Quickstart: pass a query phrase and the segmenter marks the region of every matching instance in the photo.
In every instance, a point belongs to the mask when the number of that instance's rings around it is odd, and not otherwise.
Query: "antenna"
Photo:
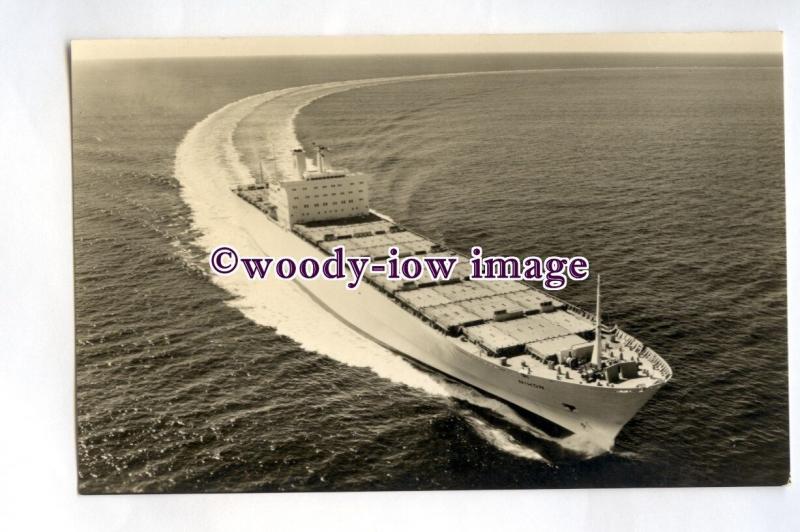
[[[600,275],[598,272],[597,279],[596,310],[595,319],[595,343],[592,358],[592,364],[598,367],[600,367],[602,346],[601,329],[601,282]]]

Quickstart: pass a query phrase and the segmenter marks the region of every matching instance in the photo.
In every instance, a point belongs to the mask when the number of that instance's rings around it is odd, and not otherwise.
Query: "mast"
[[[599,367],[601,360],[602,345],[601,334],[601,288],[600,275],[598,272],[597,281],[596,310],[595,319],[595,343],[592,358],[592,364]]]

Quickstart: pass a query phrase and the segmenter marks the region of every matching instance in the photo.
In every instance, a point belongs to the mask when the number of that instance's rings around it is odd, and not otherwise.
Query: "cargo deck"
[[[367,214],[333,220],[294,223],[290,229],[295,235],[328,255],[336,246],[343,246],[349,256],[369,256],[373,264],[387,261],[389,247],[398,247],[398,257],[457,256],[459,261],[450,280],[433,280],[425,274],[418,280],[390,280],[383,274],[366,273],[364,280],[417,318],[445,335],[461,340],[481,357],[526,375],[534,375],[557,380],[570,380],[577,384],[593,384],[632,388],[646,386],[648,381],[671,378],[671,370],[656,353],[615,327],[602,332],[602,363],[600,368],[590,365],[596,328],[593,315],[523,281],[495,280],[470,281],[470,266],[468,258],[404,227],[376,212],[370,210]],[[235,193],[276,221],[275,207],[271,204],[266,183],[235,188]]]

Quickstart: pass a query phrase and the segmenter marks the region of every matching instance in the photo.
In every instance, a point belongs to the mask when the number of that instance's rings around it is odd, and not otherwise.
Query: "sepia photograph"
[[[623,33],[74,40],[70,46],[75,332],[75,446],[80,494],[307,492],[743,486],[783,486],[790,482],[783,48],[781,32]]]

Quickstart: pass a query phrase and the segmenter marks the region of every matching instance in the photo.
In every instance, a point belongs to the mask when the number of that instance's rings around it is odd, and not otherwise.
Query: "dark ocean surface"
[[[779,57],[510,55],[506,56],[281,58],[154,60],[80,63],[72,68],[73,88],[77,423],[79,486],[83,493],[735,485],[786,483],[789,474],[782,80]],[[397,221],[462,252],[477,243],[492,253],[521,255],[585,255],[604,277],[604,316],[652,347],[670,363],[676,376],[620,433],[613,453],[592,457],[537,436],[474,393],[432,394],[414,384],[380,377],[368,366],[343,363],[247,318],[227,292],[211,282],[174,171],[176,148],[190,128],[208,114],[237,99],[275,89],[320,82],[412,74],[535,68],[566,70],[419,81],[357,89],[323,98],[306,107],[297,118],[298,136],[307,147],[313,140],[330,147],[334,163],[369,175],[372,205]],[[561,296],[587,309],[593,308],[593,283],[572,283]]]

